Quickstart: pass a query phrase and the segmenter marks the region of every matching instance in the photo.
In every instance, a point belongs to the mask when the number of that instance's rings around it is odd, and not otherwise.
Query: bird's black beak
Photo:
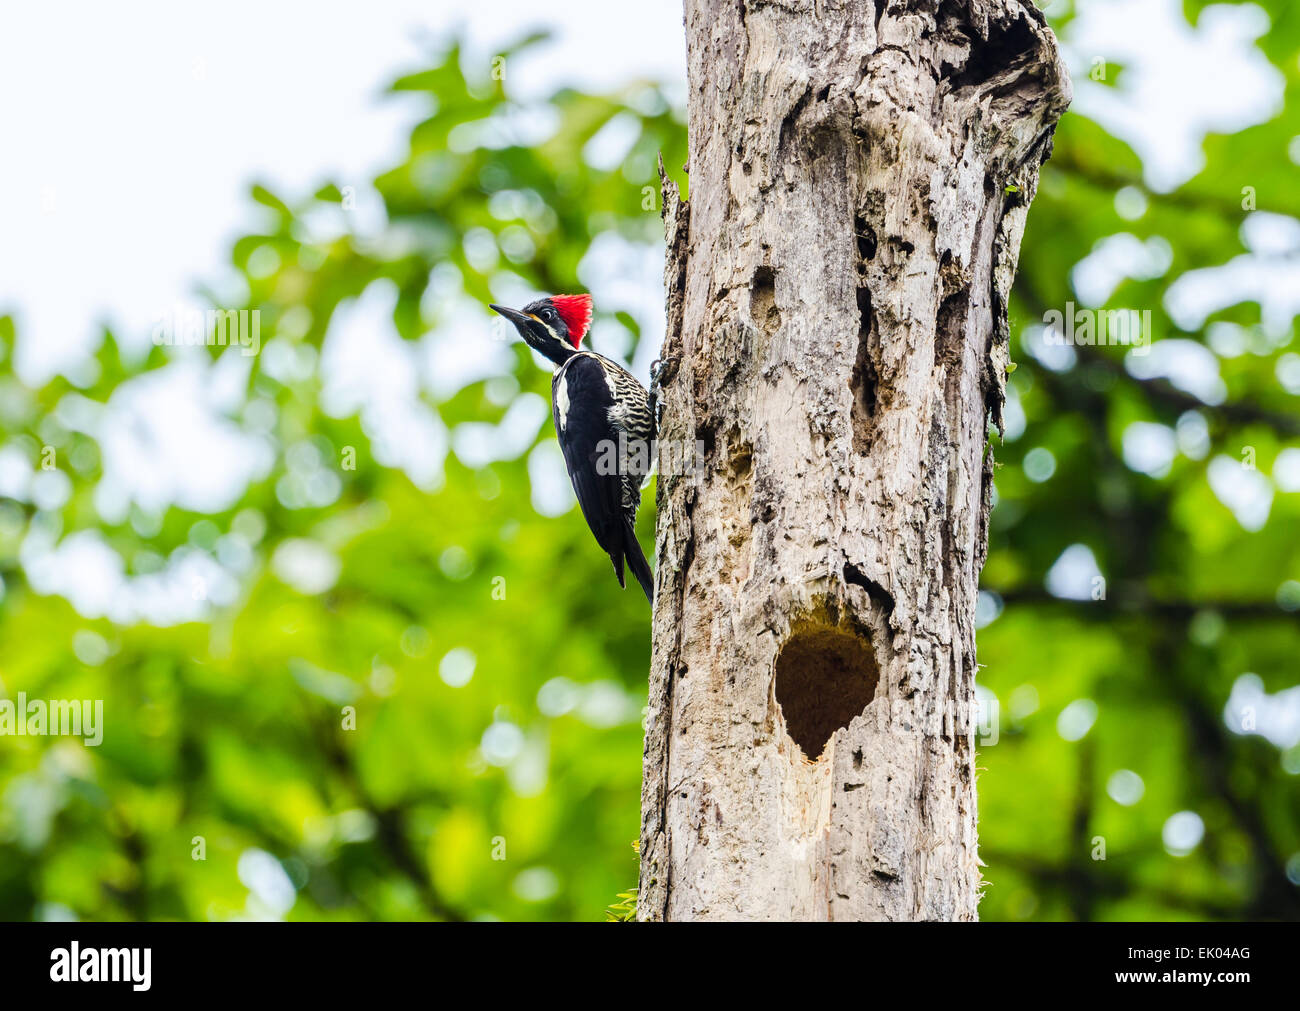
[[[532,321],[528,316],[514,309],[494,304],[489,304],[491,309],[511,322],[522,331],[528,329]]]

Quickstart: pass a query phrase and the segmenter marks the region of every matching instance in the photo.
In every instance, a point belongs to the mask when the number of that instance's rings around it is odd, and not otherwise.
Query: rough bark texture
[[[986,432],[1000,417],[1009,354],[1005,305],[1027,209],[1070,89],[1053,36],[1033,4],[1016,0],[687,0],[690,205],[665,178],[668,310],[661,445],[703,444],[702,470],[684,475],[661,462],[656,603],[644,771],[640,916],[644,919],[974,919],[979,895],[973,725],[976,580],[985,555],[992,474]]]

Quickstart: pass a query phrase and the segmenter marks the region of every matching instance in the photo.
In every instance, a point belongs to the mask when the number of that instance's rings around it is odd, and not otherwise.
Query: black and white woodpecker
[[[656,417],[651,395],[630,373],[616,363],[580,346],[591,320],[591,295],[553,295],[531,302],[520,311],[494,304],[489,307],[512,323],[526,343],[556,365],[551,385],[554,423],[570,479],[583,514],[598,544],[611,558],[620,586],[624,586],[624,561],[653,603],[652,573],[634,531],[642,483],[651,466]]]

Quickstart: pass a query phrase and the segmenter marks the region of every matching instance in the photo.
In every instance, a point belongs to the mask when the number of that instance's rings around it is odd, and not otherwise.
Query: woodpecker
[[[552,381],[553,420],[571,482],[584,516],[598,544],[609,555],[621,588],[625,585],[624,560],[653,604],[652,574],[634,531],[642,483],[649,469],[656,424],[655,407],[650,393],[626,370],[609,359],[580,346],[591,320],[591,295],[552,295],[532,302],[520,310],[493,304],[489,307],[512,323],[525,342],[556,365]]]

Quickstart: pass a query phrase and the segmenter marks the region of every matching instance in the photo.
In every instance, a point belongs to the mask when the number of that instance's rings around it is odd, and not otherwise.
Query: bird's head
[[[534,301],[518,310],[494,304],[489,307],[511,322],[528,345],[557,364],[562,364],[578,351],[589,326],[592,312],[592,297],[587,294],[572,295],[554,295]]]

